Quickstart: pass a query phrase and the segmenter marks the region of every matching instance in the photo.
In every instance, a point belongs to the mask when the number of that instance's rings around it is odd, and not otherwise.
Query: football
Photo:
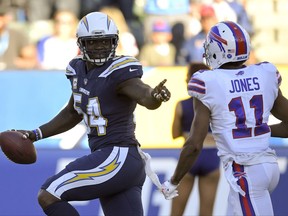
[[[30,164],[35,163],[37,159],[37,155],[35,147],[33,143],[30,139],[25,139],[22,137],[23,135],[22,133],[15,131],[5,131],[0,133],[0,145],[3,152],[6,156],[7,158],[16,163],[21,164]]]

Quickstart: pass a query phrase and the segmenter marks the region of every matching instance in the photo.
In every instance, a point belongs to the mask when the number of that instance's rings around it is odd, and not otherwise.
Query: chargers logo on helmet
[[[88,33],[89,31],[89,26],[88,21],[86,16],[84,17],[83,17],[81,21],[84,25]]]

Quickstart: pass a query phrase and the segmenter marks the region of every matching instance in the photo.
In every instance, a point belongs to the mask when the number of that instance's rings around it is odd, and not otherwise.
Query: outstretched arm
[[[143,81],[139,78],[133,78],[123,82],[118,86],[117,91],[120,94],[126,95],[128,97],[134,100],[139,104],[146,107],[148,109],[156,109],[160,106],[163,101],[167,101],[169,100],[171,95],[168,89],[164,85],[166,81],[167,80],[164,80],[157,85],[154,89],[152,88],[148,85],[142,82]]]

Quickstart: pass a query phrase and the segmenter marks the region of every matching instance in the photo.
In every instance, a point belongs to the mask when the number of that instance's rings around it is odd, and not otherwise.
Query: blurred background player
[[[206,5],[201,5],[199,11],[200,9],[200,15],[201,31],[197,34],[184,41],[182,48],[180,50],[180,54],[177,58],[176,60],[178,65],[186,65],[192,62],[203,62],[203,54],[204,52],[203,43],[211,27],[217,23],[217,18],[215,14],[215,12],[212,6]]]
[[[224,0],[213,0],[211,5],[214,9],[217,19],[219,22],[222,21],[231,21],[236,22],[237,20],[237,15],[233,8],[229,5],[228,1]]]
[[[179,22],[177,23],[176,23],[172,26],[171,31],[172,36],[171,43],[175,48],[176,52],[175,50],[174,64],[177,65],[177,59],[180,54],[181,49],[185,40],[185,27],[183,23]]]
[[[150,36],[154,22],[157,20],[164,20],[169,23],[170,26],[172,26],[176,23],[180,22],[186,24],[187,18],[188,18],[189,4],[189,0],[177,0],[179,1],[171,0],[145,0],[143,9],[144,15],[143,23],[144,25],[144,35],[147,40]]]
[[[200,204],[199,213],[198,215],[208,216],[213,214],[213,210],[220,174],[220,159],[217,155],[217,150],[214,139],[212,135],[210,127],[209,126],[209,131],[203,143],[203,149],[196,162],[187,174],[183,178],[178,188],[179,196],[174,198],[172,201],[171,216],[182,216],[185,211],[185,208],[193,188],[196,178],[198,178],[198,187]],[[186,140],[189,134],[194,115],[193,108],[193,98],[191,97],[177,103],[172,126],[172,134],[173,138],[183,137]],[[202,63],[195,62],[190,64],[189,63],[186,82],[188,83],[192,75],[199,70],[209,70],[209,67]]]
[[[23,0],[26,2],[25,7],[26,7],[27,19],[30,22],[35,22],[43,20],[48,20],[52,17],[56,10],[57,11],[66,10],[70,11],[75,14],[76,17],[79,17],[80,15],[81,6],[82,0]]]
[[[245,7],[243,3],[238,0],[213,0],[212,4],[211,4],[214,9],[218,22],[225,21],[231,21],[235,22],[239,24],[246,30],[250,37],[251,40],[254,35],[255,31],[253,27],[251,19],[250,19]],[[251,49],[249,58],[246,63],[247,64],[254,64],[258,62],[253,46],[251,46]]]
[[[144,66],[173,66],[175,61],[176,50],[175,46],[171,43],[172,37],[171,28],[168,22],[167,22],[163,19],[157,19],[153,24],[151,35],[151,40],[143,45],[139,58],[141,62]]]
[[[75,33],[78,21],[78,20],[74,13],[70,11],[66,10],[60,10],[55,12],[53,19],[53,33],[50,35],[42,37],[37,43],[38,67],[41,69],[46,69],[64,70],[71,59],[78,55],[80,51],[77,45],[77,39]]]
[[[100,12],[102,12],[110,16],[115,22],[119,30],[119,43],[116,50],[116,55],[126,55],[136,57],[138,57],[139,53],[139,50],[136,39],[132,33],[129,27],[121,10],[118,8],[114,6],[105,6],[100,9]]]
[[[10,25],[14,18],[11,12],[11,8],[1,5],[0,10],[0,70],[9,69],[35,69],[37,61],[36,56],[36,49],[34,44],[29,40],[27,32],[23,31],[23,29],[20,29],[14,26]]]

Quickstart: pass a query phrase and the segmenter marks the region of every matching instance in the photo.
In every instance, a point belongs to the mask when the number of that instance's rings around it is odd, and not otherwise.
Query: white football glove
[[[152,169],[151,166],[151,156],[147,153],[142,151],[140,147],[138,145],[138,151],[141,157],[145,162],[145,172],[146,174],[157,187],[159,191],[160,190],[161,192],[161,184],[157,175]]]
[[[174,185],[168,180],[169,181],[165,181],[161,186],[161,191],[163,194],[166,200],[168,200],[173,199],[173,198],[178,196],[179,194],[178,195],[178,191],[177,189],[178,185]]]

